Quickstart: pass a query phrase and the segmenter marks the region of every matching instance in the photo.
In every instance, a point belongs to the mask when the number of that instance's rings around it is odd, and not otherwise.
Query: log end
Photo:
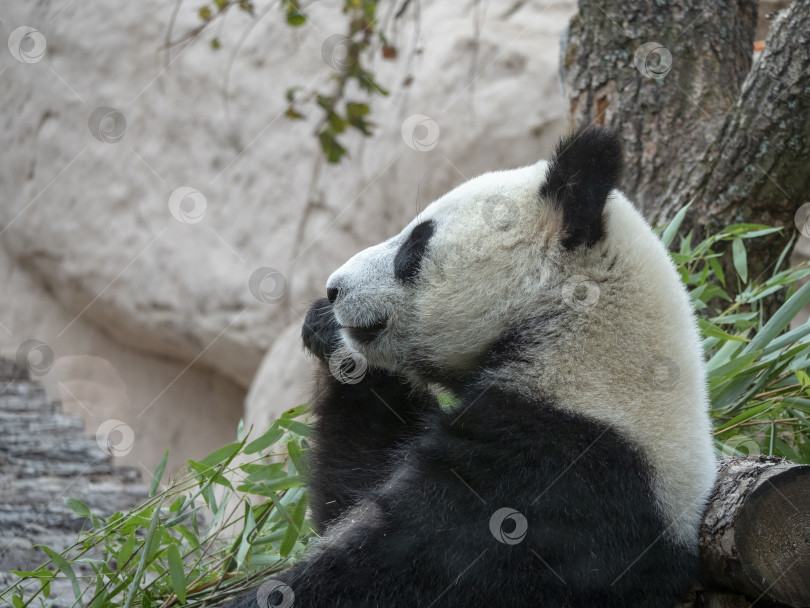
[[[810,466],[793,466],[781,472],[769,477],[755,489],[744,503],[734,530],[734,537],[740,564],[750,581],[763,591],[762,597],[792,606],[810,607]]]

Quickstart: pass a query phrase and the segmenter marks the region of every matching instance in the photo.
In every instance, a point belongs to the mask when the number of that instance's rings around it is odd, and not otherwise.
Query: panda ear
[[[553,158],[548,166],[545,183],[540,187],[539,194],[561,208],[565,233],[562,245],[570,251],[583,243],[592,247],[603,235],[602,213],[610,191],[618,186],[622,167],[622,147],[617,132],[604,128],[586,127],[563,138],[558,144]]]

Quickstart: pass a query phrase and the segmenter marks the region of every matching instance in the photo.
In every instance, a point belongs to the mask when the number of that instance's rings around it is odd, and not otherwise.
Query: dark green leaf
[[[275,425],[273,425],[265,434],[248,444],[244,449],[244,454],[251,454],[259,452],[276,443],[284,434],[283,430],[282,430]]]
[[[164,473],[168,458],[169,452],[168,448],[164,453],[163,457],[159,463],[156,468],[150,485],[149,494],[150,497],[154,496]]]
[[[169,572],[173,591],[181,604],[185,604],[186,598],[186,580],[183,562],[178,546],[172,543],[168,548],[167,553]]]
[[[747,257],[745,246],[741,238],[738,237],[733,239],[732,244],[733,264],[741,280],[746,283],[748,278]]]

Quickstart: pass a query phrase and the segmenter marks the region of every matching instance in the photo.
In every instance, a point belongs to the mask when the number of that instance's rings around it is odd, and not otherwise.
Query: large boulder
[[[392,93],[373,102],[374,138],[348,137],[351,160],[336,166],[323,164],[312,128],[319,115],[312,109],[304,122],[286,120],[284,91],[295,84],[328,90],[331,58],[321,56],[328,37],[342,30],[337,8],[313,3],[308,23],[293,32],[274,9],[257,21],[236,11],[222,26],[165,49],[167,39],[178,40],[199,24],[197,5],[181,4],[170,32],[175,4],[156,0],[125,4],[89,0],[75,3],[11,3],[4,11],[4,28],[12,49],[2,55],[4,120],[0,125],[0,146],[9,151],[0,167],[0,227],[3,249],[75,317],[92,322],[129,347],[213,368],[246,388],[277,335],[307,309],[308,300],[321,292],[328,273],[357,250],[391,235],[435,196],[482,170],[528,164],[547,152],[563,125],[564,110],[556,78],[558,38],[574,8],[572,2],[495,3],[478,15],[452,3],[428,3],[419,10],[420,33],[414,30],[416,3],[397,24],[398,62],[376,59],[378,78]],[[78,320],[58,330],[60,340],[82,330]],[[215,29],[223,48],[216,52],[209,44]]]

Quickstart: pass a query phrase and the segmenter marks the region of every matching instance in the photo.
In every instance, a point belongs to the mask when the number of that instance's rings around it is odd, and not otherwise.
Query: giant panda
[[[303,330],[303,343],[320,361],[319,387],[312,405],[317,418],[310,452],[312,516],[320,536],[301,561],[236,602],[239,607],[527,607],[660,608],[675,605],[696,577],[698,527],[715,475],[702,351],[690,301],[665,248],[630,201],[616,188],[621,172],[621,144],[615,132],[589,127],[561,140],[551,161],[475,177],[429,205],[399,234],[352,257],[328,278],[325,298],[312,305]],[[453,396],[440,406],[435,395]]]

